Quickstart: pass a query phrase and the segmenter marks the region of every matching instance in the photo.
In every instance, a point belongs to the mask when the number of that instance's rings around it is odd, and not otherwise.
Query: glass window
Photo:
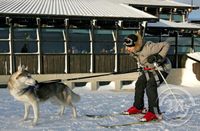
[[[195,46],[194,49],[195,52],[200,52],[200,46]]]
[[[178,54],[189,53],[191,48],[191,42],[192,44],[191,40],[191,37],[178,37]]]
[[[94,53],[96,54],[100,54],[98,53],[102,54],[107,53],[105,54],[110,53],[114,53],[114,43],[113,39],[112,30],[95,30],[94,33]]]
[[[144,40],[144,42],[151,41],[155,43],[160,42],[160,37],[145,37]]]
[[[27,41],[30,40],[36,40],[37,38],[36,33],[36,29],[34,28],[15,28],[14,31],[14,39],[22,39]]]
[[[13,47],[14,45],[13,49],[14,53],[34,53],[38,51],[38,50],[37,46],[38,48],[37,43],[36,41],[27,41],[29,42],[23,41],[14,41],[14,43]]]
[[[90,53],[90,46],[88,45],[90,45],[89,41],[87,42],[77,42],[73,41],[71,42],[72,41],[69,42],[68,53],[77,54],[77,53],[81,54],[79,53],[83,54],[87,54]]]
[[[87,29],[69,29],[69,41],[89,41],[90,40],[89,35],[89,30]]]
[[[44,41],[46,42],[41,42],[41,52],[44,53],[64,53],[64,43],[62,42],[57,41],[51,42],[53,41]]]
[[[166,41],[167,42],[171,45],[175,45],[175,39],[177,38],[173,37],[161,37],[161,41]]]
[[[48,29],[44,28],[46,29],[41,29],[41,52],[44,53],[64,53],[64,42],[63,31],[65,30],[61,29]]]
[[[87,29],[69,29],[69,36],[68,49],[68,53],[76,54],[77,53],[85,54],[90,53],[90,43],[89,30]]]
[[[191,47],[192,46],[178,46],[178,54],[181,54],[190,53]]]
[[[15,28],[14,31],[14,42],[13,49],[14,53],[33,53],[38,51],[37,41],[36,40],[37,38],[36,33],[36,29],[34,28]]]
[[[9,41],[0,41],[0,53],[5,53],[9,52]]]
[[[191,45],[192,41],[191,37],[178,37],[178,45]]]
[[[195,52],[200,52],[200,38],[198,37],[196,38],[194,38],[194,48]]]
[[[114,42],[94,42],[94,53],[97,54],[110,54],[114,53]]]
[[[178,14],[173,14],[172,16],[172,20],[175,22],[183,22],[183,16]]]
[[[165,20],[169,20],[170,18],[170,14],[161,14],[160,13],[159,18]]]
[[[112,30],[105,30],[101,29],[103,30],[95,30],[94,33],[94,41],[113,41]]]
[[[8,39],[9,37],[9,28],[0,28],[0,39]]]
[[[41,41],[64,41],[63,34],[63,29],[41,29]]]

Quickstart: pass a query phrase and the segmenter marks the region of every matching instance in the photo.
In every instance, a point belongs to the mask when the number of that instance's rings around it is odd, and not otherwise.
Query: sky
[[[190,13],[189,18],[191,20],[197,20],[195,19],[200,20],[200,9],[196,9],[198,10],[194,10]],[[173,0],[175,1],[183,3],[190,4],[192,3],[192,0]],[[193,5],[195,5],[200,7],[200,0],[193,0]]]

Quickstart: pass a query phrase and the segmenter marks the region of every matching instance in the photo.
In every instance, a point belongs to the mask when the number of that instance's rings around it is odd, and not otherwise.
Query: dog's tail
[[[80,101],[80,95],[79,95],[75,93],[71,90],[71,94],[72,102],[75,103]]]
[[[67,85],[65,89],[66,95],[66,96],[68,103],[71,101],[73,103],[79,102],[80,100],[80,95],[79,95],[74,92],[73,92]]]

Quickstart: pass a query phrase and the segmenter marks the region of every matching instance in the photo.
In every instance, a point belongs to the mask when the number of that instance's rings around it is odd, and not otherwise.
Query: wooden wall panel
[[[82,55],[84,54],[71,54],[70,56],[69,54],[68,60],[69,64],[68,62],[69,66],[69,72],[72,73],[89,73],[90,71],[90,55],[86,54]]]
[[[14,55],[14,60],[16,67],[15,65],[15,70],[16,72],[17,68],[20,64],[23,65],[27,66],[29,71],[31,72],[29,73],[36,74],[37,74],[38,66],[38,59],[37,55],[29,54],[23,54],[18,55]]]
[[[0,75],[5,75],[9,74],[10,66],[10,60],[9,55],[0,55]]]
[[[137,63],[136,59],[135,59],[132,57],[126,54],[121,54],[119,57],[119,72],[124,72],[131,71],[133,69],[137,68]]]
[[[65,55],[55,54],[57,55],[53,54],[45,54],[47,55],[43,55],[42,58],[42,73],[47,74],[53,74],[60,73],[64,73],[65,67]]]
[[[94,64],[95,62],[94,66],[95,64],[94,70],[95,68],[95,73],[104,72],[114,72],[115,64],[115,56],[110,54],[109,55],[107,54],[101,54],[103,55],[98,54],[100,55],[95,55],[94,62],[95,60]]]

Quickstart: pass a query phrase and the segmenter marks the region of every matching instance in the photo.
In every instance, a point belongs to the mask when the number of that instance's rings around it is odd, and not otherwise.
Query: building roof
[[[151,15],[139,10],[122,3],[115,2],[111,2],[108,0],[55,0],[0,0],[0,14],[9,16],[10,15],[16,15],[21,16],[19,15],[28,16],[34,15],[43,16],[52,16],[73,17],[107,17],[114,18],[141,19],[157,19],[155,16]]]
[[[129,6],[130,5],[140,5],[145,6],[143,5],[152,6],[159,6],[182,7],[186,8],[188,7],[192,7],[188,4],[185,4],[176,2],[169,0],[0,0],[0,14],[3,15],[21,15],[28,16],[26,15],[52,16],[75,17],[100,17],[121,18],[127,18],[134,19],[132,18],[141,19],[156,19],[156,17],[134,8]]]
[[[198,9],[199,7],[195,5],[191,6],[191,4],[186,4],[182,2],[178,2],[171,0],[109,0],[112,1],[117,1],[121,3],[124,3],[132,5],[145,6],[152,6],[165,7],[184,8],[189,8],[193,7],[194,9]]]
[[[177,22],[172,22],[165,20],[160,19],[158,22],[153,23],[149,23],[148,22],[147,27],[160,28],[169,28],[180,29],[178,28],[183,29],[200,29],[200,24],[196,24],[184,22],[176,23]]]

